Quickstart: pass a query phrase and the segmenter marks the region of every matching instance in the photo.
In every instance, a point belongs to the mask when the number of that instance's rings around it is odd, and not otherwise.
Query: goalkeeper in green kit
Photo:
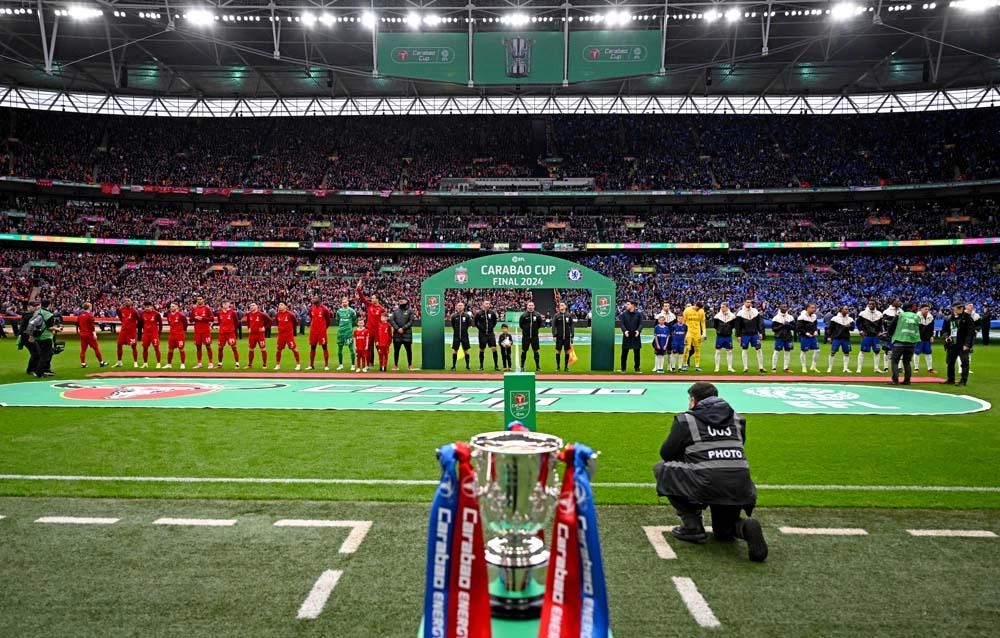
[[[358,316],[356,311],[350,307],[348,297],[344,296],[341,300],[341,306],[336,310],[337,328],[337,341],[338,365],[337,370],[342,370],[344,367],[343,354],[343,349],[346,345],[349,349],[351,364],[351,371],[356,371],[355,360],[356,356],[354,342],[353,332],[358,323]]]

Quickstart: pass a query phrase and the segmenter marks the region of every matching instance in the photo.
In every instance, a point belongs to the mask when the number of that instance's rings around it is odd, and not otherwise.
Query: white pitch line
[[[298,619],[316,619],[320,615],[324,608],[332,591],[337,584],[343,572],[340,570],[327,570],[318,578],[309,594],[298,611],[297,616]]]
[[[908,529],[907,531],[911,536],[922,537],[949,537],[972,538],[997,538],[997,534],[991,531],[985,530],[959,530],[937,529]]]
[[[154,525],[177,526],[196,526],[223,527],[232,526],[237,523],[237,519],[215,519],[193,518],[160,518],[153,522]]]
[[[422,479],[373,479],[351,478],[293,478],[249,477],[181,477],[159,476],[112,476],[0,474],[0,480],[52,481],[69,482],[136,482],[169,483],[296,484],[325,485],[400,486],[437,486],[440,480]],[[930,486],[908,485],[897,486],[887,485],[817,485],[757,484],[758,489],[777,491],[864,491],[887,492],[951,492],[1000,493],[1000,486]],[[599,488],[633,488],[650,489],[655,487],[655,483],[631,482],[598,482],[593,485]]]
[[[643,529],[650,543],[653,547],[660,559],[667,560],[672,560],[678,558],[675,552],[665,539],[664,534],[673,528],[670,526],[644,526]]]
[[[691,578],[685,577],[672,577],[673,583],[689,611],[699,626],[709,628],[719,627],[721,624]]]
[[[865,536],[869,534],[865,529],[859,528],[811,528],[789,527],[780,527],[779,531],[784,534],[807,535],[855,536]]]
[[[338,528],[347,527],[353,528],[337,552],[344,554],[355,553],[372,527],[373,521],[326,520],[304,519],[282,519],[275,522],[273,526],[280,527],[321,528]]]
[[[116,518],[77,517],[67,516],[49,516],[36,519],[34,523],[55,524],[85,524],[108,525],[117,523],[120,519]]]

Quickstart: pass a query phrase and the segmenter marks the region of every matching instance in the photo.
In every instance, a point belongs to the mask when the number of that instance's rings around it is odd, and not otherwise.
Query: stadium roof
[[[950,90],[965,87],[992,87],[1000,82],[1000,1],[990,0],[927,3],[880,0],[856,4],[818,0],[790,2],[645,2],[564,4],[559,0],[485,0],[472,5],[463,0],[392,1],[322,0],[217,0],[99,1],[72,3],[37,0],[20,2],[0,1],[0,84],[72,92],[158,96],[248,98],[297,97],[445,97],[598,95],[603,96],[800,96]],[[551,31],[624,28],[649,30],[661,35],[666,13],[664,74],[561,85],[474,85],[373,77],[373,36],[399,32],[485,32],[509,30]]]

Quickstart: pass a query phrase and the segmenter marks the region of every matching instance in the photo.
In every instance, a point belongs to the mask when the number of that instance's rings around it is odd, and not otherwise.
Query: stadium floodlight
[[[323,13],[319,18],[319,22],[325,26],[332,27],[336,20],[332,14],[327,13]]]
[[[371,12],[367,11],[362,14],[361,18],[361,22],[363,26],[371,29],[375,27],[377,21],[375,15]]]
[[[955,0],[950,5],[971,13],[981,13],[993,7],[1000,6],[1000,2],[997,0]]]
[[[523,26],[529,22],[529,18],[526,14],[520,13],[515,13],[505,17],[506,21],[510,24],[514,26]]]
[[[741,10],[738,8],[732,8],[725,12],[725,18],[727,22],[731,23],[736,22],[740,20],[742,16]]]
[[[442,21],[441,17],[433,14],[429,14],[424,16],[423,21],[424,24],[430,26],[435,26],[439,25]]]
[[[716,21],[722,17],[722,14],[718,11],[714,10],[710,10],[705,12],[702,17],[705,22],[711,23]]]
[[[864,10],[851,2],[841,2],[831,6],[831,18],[835,21],[844,21],[852,18]]]
[[[604,22],[610,26],[622,26],[631,20],[630,14],[619,11],[611,11],[603,16]]]
[[[103,15],[101,10],[91,7],[80,5],[69,5],[66,14],[67,15],[75,20],[88,20]]]
[[[196,26],[210,26],[215,22],[216,16],[212,13],[208,11],[198,9],[184,14],[184,19]]]
[[[416,11],[412,11],[408,13],[405,19],[406,24],[408,24],[410,28],[419,29],[421,22],[421,17]]]
[[[318,22],[318,18],[314,15],[308,12],[302,14],[300,21],[306,26],[311,28]]]

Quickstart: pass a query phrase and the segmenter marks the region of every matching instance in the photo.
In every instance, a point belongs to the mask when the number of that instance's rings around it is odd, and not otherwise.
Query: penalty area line
[[[687,577],[672,577],[673,583],[688,610],[699,626],[707,628],[714,628],[722,625],[700,592],[692,579]]]
[[[437,486],[440,480],[420,479],[312,478],[252,477],[185,477],[163,476],[109,476],[0,474],[0,480],[48,481],[65,482],[141,482],[160,483],[279,484],[332,485],[387,486]],[[934,486],[906,485],[817,485],[757,484],[758,489],[777,491],[864,491],[887,492],[945,492],[1000,493],[1000,486]],[[655,483],[631,482],[595,482],[593,487],[608,488],[655,489]]]
[[[313,620],[317,618],[322,612],[327,602],[329,597],[344,572],[341,570],[327,570],[318,578],[309,594],[298,611],[297,615],[297,619]]]
[[[997,538],[997,534],[988,530],[960,530],[938,529],[908,529],[907,531],[911,536],[920,537],[947,537],[970,538]]]

